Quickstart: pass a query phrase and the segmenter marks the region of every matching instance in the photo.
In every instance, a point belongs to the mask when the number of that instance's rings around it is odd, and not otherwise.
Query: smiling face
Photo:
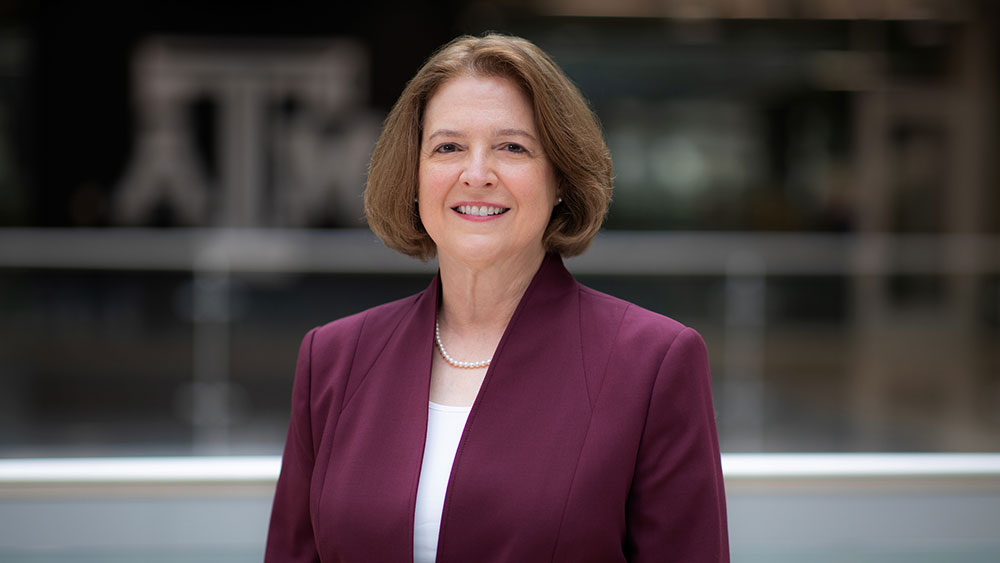
[[[424,113],[419,166],[419,214],[424,227],[437,246],[439,260],[478,265],[540,260],[544,253],[542,238],[556,201],[556,181],[554,171],[541,146],[529,99],[515,83],[504,77],[460,76],[442,84],[427,103]]]

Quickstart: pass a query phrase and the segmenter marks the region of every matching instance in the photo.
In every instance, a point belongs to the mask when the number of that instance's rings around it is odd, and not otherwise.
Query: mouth
[[[485,205],[461,205],[451,208],[460,214],[464,215],[484,217],[500,215],[507,212],[510,208]]]

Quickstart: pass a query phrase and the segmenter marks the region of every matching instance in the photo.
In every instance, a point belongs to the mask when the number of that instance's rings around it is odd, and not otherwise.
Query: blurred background
[[[601,119],[616,168],[616,195],[605,229],[588,253],[566,263],[582,282],[692,325],[709,345],[721,443],[724,453],[857,452],[1000,452],[1000,188],[998,94],[1000,4],[985,0],[615,0],[399,2],[8,0],[0,4],[0,458],[229,455],[277,455],[284,441],[295,357],[301,337],[313,326],[423,289],[436,268],[389,252],[365,230],[360,201],[367,161],[382,120],[409,77],[435,48],[458,34],[497,30],[526,37],[545,49],[578,85]]]

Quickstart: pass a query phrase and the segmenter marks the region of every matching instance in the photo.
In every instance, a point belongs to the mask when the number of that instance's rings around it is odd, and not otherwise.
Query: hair
[[[408,255],[426,260],[436,255],[436,246],[422,225],[417,206],[419,159],[424,111],[429,100],[446,81],[462,76],[499,77],[509,79],[522,88],[532,105],[540,143],[555,172],[561,203],[555,207],[542,239],[544,250],[569,257],[583,253],[599,230],[610,206],[613,182],[612,162],[596,117],[577,88],[545,52],[523,38],[489,33],[481,37],[460,36],[436,51],[408,83],[387,117],[371,158],[364,196],[365,215],[371,229],[387,246]]]

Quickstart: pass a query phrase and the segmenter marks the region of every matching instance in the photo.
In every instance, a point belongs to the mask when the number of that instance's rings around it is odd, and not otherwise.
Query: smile
[[[509,210],[508,208],[489,206],[461,205],[453,208],[457,212],[464,215],[468,215],[484,217],[503,214]]]

